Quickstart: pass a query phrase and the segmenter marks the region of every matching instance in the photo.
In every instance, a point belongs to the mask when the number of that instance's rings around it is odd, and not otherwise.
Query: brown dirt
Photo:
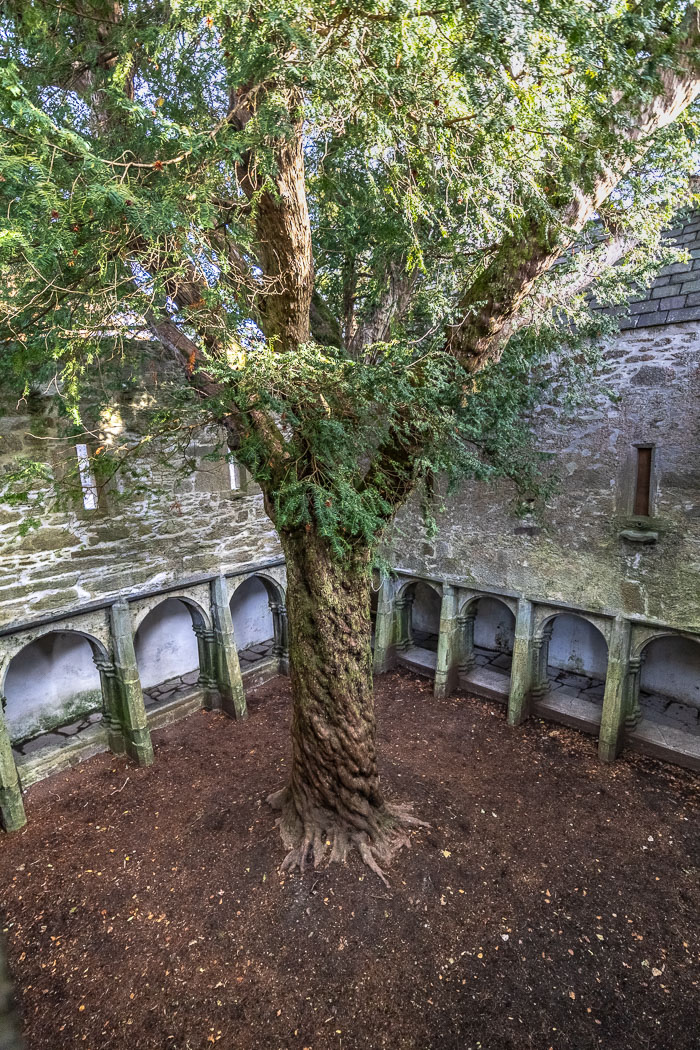
[[[433,828],[412,834],[413,846],[394,861],[388,890],[358,862],[293,877],[277,874],[284,851],[264,797],[283,782],[288,748],[288,682],[279,678],[250,697],[251,718],[244,724],[203,712],[156,734],[156,765],[144,771],[106,755],[34,788],[28,797],[29,828],[1,842],[0,904],[29,1050],[84,1047],[88,1050],[199,1050],[216,1043],[230,1050],[409,1050],[589,1050],[696,1050],[700,1046],[698,996],[700,977],[700,788],[694,776],[635,757],[608,768],[597,763],[593,739],[539,722],[514,730],[506,726],[502,708],[463,696],[436,703],[426,682],[398,671],[376,681],[383,783],[389,797],[411,801]]]

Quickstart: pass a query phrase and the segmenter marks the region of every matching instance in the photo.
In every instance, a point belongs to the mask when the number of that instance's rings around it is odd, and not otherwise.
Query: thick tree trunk
[[[381,866],[389,863],[395,851],[408,843],[405,826],[422,823],[398,806],[384,802],[377,769],[371,650],[369,551],[361,552],[340,564],[333,560],[324,542],[312,533],[283,537],[288,579],[287,597],[290,643],[290,670],[293,704],[291,781],[268,801],[282,811],[278,823],[288,853],[281,870],[303,869],[309,864],[317,866],[330,849],[330,860],[343,860],[354,846],[371,869],[383,877]]]

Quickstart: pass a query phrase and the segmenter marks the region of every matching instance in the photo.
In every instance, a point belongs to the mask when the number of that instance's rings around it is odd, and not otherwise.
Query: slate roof
[[[632,298],[626,315],[620,318],[620,328],[625,330],[692,321],[700,321],[700,215],[696,214],[684,226],[668,232],[667,236],[689,253],[689,261],[685,263],[673,263],[663,268],[651,287],[637,298]]]

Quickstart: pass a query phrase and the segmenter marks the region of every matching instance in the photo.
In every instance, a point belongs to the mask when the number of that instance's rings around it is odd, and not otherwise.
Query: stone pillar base
[[[144,767],[152,765],[154,760],[154,756],[151,738],[149,728],[130,730],[125,741],[125,750],[129,757],[139,766]]]
[[[0,788],[0,821],[4,830],[8,832],[18,831],[27,824],[27,820],[24,808],[21,790],[18,785],[13,787]]]

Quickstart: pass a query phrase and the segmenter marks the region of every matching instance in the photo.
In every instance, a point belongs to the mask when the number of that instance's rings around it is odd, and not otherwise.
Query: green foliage
[[[417,0],[364,0],[344,7],[333,0],[131,1],[120,11],[105,0],[82,4],[8,0],[0,14],[0,364],[9,390],[57,390],[65,433],[104,432],[104,413],[128,400],[151,370],[159,376],[119,437],[113,435],[93,461],[100,487],[122,474],[121,499],[146,487],[135,457],[146,451],[190,471],[189,443],[202,425],[225,424],[236,455],[264,488],[279,529],[318,531],[340,558],[353,545],[375,545],[388,521],[416,484],[506,476],[535,501],[551,489],[550,467],[531,441],[533,412],[546,400],[573,401],[590,380],[605,321],[592,321],[583,295],[565,290],[590,260],[601,259],[611,233],[635,242],[618,268],[602,265],[596,293],[601,302],[618,304],[674,255],[661,242],[660,231],[689,200],[688,175],[695,165],[698,109],[694,104],[639,151],[626,134],[676,61],[684,1],[597,4],[567,0],[450,0],[425,10]],[[445,350],[445,333],[464,295],[506,243],[564,242],[563,206],[601,170],[627,171],[570,253],[535,292],[548,296],[549,311],[535,316],[476,379]],[[280,157],[303,125],[306,186],[315,269],[329,335],[281,354],[266,327],[266,305],[279,291],[260,268],[260,219],[277,201]],[[197,353],[186,368],[149,337],[156,321],[170,318]],[[49,486],[25,464],[4,480],[12,499],[27,501],[33,485]],[[253,99],[251,120],[233,119],[240,99]],[[522,261],[517,250],[506,262],[515,272]]]

